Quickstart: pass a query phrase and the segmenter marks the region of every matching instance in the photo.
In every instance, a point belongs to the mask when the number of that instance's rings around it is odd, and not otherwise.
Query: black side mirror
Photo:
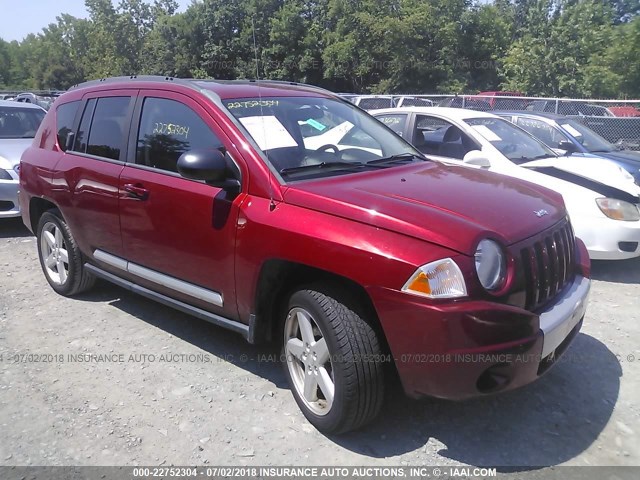
[[[221,187],[227,179],[228,174],[227,163],[224,155],[219,149],[203,150],[193,150],[186,152],[179,157],[177,164],[178,172],[185,178],[204,181],[209,184]]]
[[[575,153],[578,150],[575,144],[568,140],[563,140],[558,143],[558,147],[557,148],[564,150],[569,154]]]

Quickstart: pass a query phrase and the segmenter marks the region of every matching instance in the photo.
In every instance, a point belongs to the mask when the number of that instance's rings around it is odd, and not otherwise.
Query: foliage
[[[63,89],[84,80],[117,75],[143,74],[230,79],[258,77],[312,83],[338,91],[423,93],[428,92],[456,93],[503,89],[555,96],[640,96],[640,0],[337,0],[196,0],[182,13],[174,0],[85,0],[89,18],[81,19],[64,14],[37,34],[31,34],[20,42],[0,40],[0,87],[20,89]]]

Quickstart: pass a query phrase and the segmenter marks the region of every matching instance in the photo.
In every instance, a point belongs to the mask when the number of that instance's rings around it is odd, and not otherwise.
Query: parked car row
[[[19,216],[20,214],[17,196],[18,186],[18,174],[21,155],[31,144],[46,113],[44,109],[36,105],[23,104],[11,101],[0,100],[0,219]]]
[[[640,190],[626,170],[608,160],[592,155],[559,155],[548,146],[512,123],[491,113],[438,107],[434,108],[394,109],[371,111],[372,115],[387,124],[393,122],[395,131],[402,130],[403,136],[411,141],[421,152],[430,157],[440,158],[444,161],[471,165],[530,181],[562,194],[576,233],[586,244],[592,259],[622,259],[640,256]],[[640,159],[635,159],[636,166],[640,166]]]
[[[371,95],[340,94],[341,96],[362,108],[367,110],[408,106],[436,106],[477,110],[483,111],[518,110],[525,110],[566,115],[602,117],[640,117],[640,111],[633,105],[619,106],[607,106],[594,104],[579,100],[549,99],[536,99],[532,97],[525,97],[521,92],[486,91],[473,95],[437,96],[427,97],[423,96]]]
[[[593,155],[610,160],[625,169],[635,180],[636,184],[640,185],[640,152],[626,149],[623,145],[611,143],[576,119],[564,116],[552,114],[525,112],[513,112],[503,111],[496,114],[513,122],[552,148],[563,151],[572,156],[588,157]]]
[[[21,159],[19,204],[23,222],[35,234],[43,275],[55,291],[68,297],[90,289],[98,277],[243,335],[251,344],[274,339],[282,346],[284,368],[295,400],[308,420],[323,432],[347,432],[372,421],[380,411],[389,375],[398,375],[407,395],[461,399],[507,391],[530,383],[548,371],[566,350],[582,325],[590,289],[590,258],[581,234],[597,258],[621,258],[639,254],[638,188],[618,166],[599,158],[560,155],[513,123],[488,113],[438,107],[403,107],[373,112],[375,118],[330,92],[310,86],[266,81],[202,81],[155,77],[126,77],[84,83],[63,94],[50,109]]]
[[[36,93],[32,92],[16,93],[0,93],[0,100],[10,100],[22,103],[25,103],[37,105],[47,110],[49,109],[51,105],[62,92],[53,90],[55,91],[44,91]]]

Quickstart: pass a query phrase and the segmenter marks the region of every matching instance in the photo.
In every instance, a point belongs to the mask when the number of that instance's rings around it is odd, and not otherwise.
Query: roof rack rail
[[[129,76],[123,76],[103,78],[97,80],[93,80],[77,84],[69,88],[70,91],[75,89],[98,85],[126,81],[156,82],[161,83],[170,82],[188,87],[200,91],[202,87],[195,84],[198,82],[211,82],[224,83],[243,82],[268,84],[277,85],[287,85],[308,87],[333,94],[334,93],[321,87],[298,82],[278,80],[270,80],[242,79],[232,80],[210,79],[182,78],[178,78],[170,76],[148,75],[131,75]]]
[[[72,86],[69,90],[102,84],[114,83],[124,81],[136,81],[157,82],[161,83],[168,82],[176,83],[197,88],[193,84],[194,79],[187,79],[175,78],[170,76],[148,75],[132,75],[128,76],[108,77],[80,83]]]

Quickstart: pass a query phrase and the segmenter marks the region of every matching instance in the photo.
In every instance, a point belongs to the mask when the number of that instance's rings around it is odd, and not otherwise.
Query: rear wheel
[[[383,398],[383,357],[375,331],[356,311],[355,304],[348,299],[338,299],[337,295],[313,289],[298,291],[291,296],[284,324],[284,336],[285,370],[295,399],[307,419],[319,430],[326,433],[340,433],[356,429],[371,421],[379,413]]]
[[[50,210],[42,215],[39,221],[37,230],[38,248],[40,262],[47,281],[56,292],[65,296],[70,296],[89,289],[93,286],[96,278],[84,269],[81,254],[66,223],[61,217],[57,210]]]

